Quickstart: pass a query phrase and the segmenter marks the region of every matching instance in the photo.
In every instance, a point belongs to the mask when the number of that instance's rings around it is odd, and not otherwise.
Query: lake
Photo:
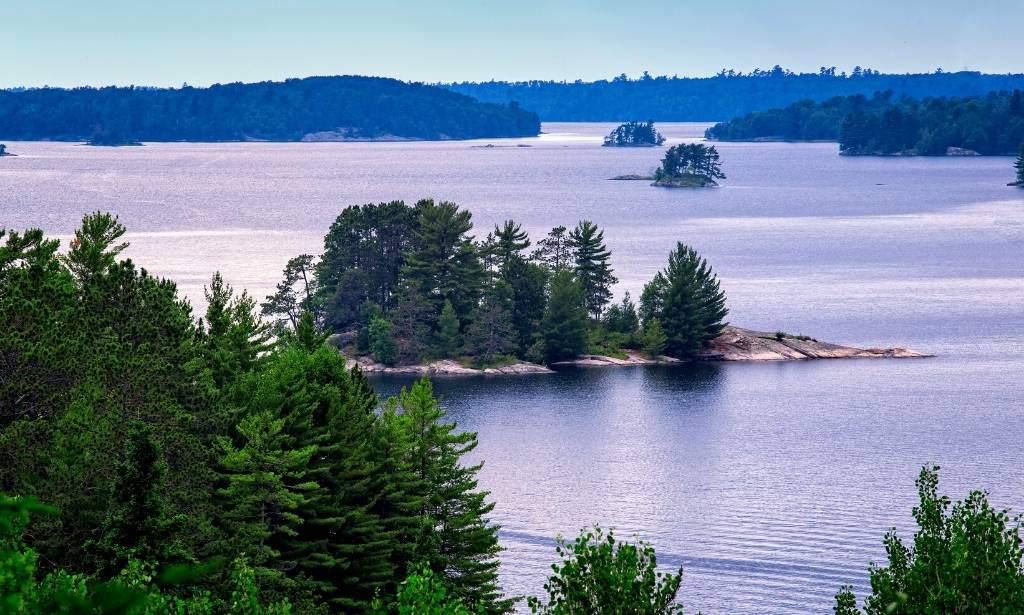
[[[70,234],[83,213],[100,209],[116,212],[131,231],[129,255],[154,273],[172,278],[201,310],[203,285],[215,270],[261,299],[273,288],[287,259],[301,252],[319,253],[322,236],[344,205],[426,197],[455,201],[473,212],[478,234],[511,217],[538,238],[552,226],[589,219],[604,227],[621,293],[638,293],[679,240],[705,254],[722,280],[734,324],[860,346],[904,346],[938,355],[921,360],[864,360],[609,369],[567,369],[548,376],[439,380],[436,385],[454,419],[480,435],[481,482],[497,504],[493,517],[502,527],[504,589],[513,594],[538,594],[555,556],[553,537],[596,523],[655,543],[661,564],[686,567],[681,595],[689,613],[828,613],[838,587],[851,582],[863,594],[868,561],[884,559],[881,537],[891,525],[911,535],[915,475],[926,462],[942,465],[942,490],[959,499],[974,487],[987,488],[995,504],[1024,511],[1024,450],[1024,191],[1004,186],[1012,177],[1011,158],[849,158],[838,156],[836,144],[718,143],[727,179],[715,190],[671,190],[606,178],[654,169],[661,150],[600,148],[610,124],[546,124],[540,138],[470,142],[307,144],[152,144],[139,148],[96,148],[57,143],[7,143],[17,158],[0,159],[0,226]],[[660,125],[671,141],[700,138],[704,124]],[[409,381],[380,377],[375,384],[387,394]]]

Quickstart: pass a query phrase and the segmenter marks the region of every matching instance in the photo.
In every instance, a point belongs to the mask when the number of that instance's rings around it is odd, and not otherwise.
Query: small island
[[[662,145],[665,139],[655,127],[653,121],[643,122],[630,121],[620,125],[604,138],[603,146],[608,147],[656,147]]]
[[[4,144],[0,143],[0,157],[15,156],[17,155],[7,152],[7,148],[6,144]]]
[[[128,131],[118,126],[97,126],[87,144],[91,146],[111,147],[134,146],[143,146],[141,142],[131,136]]]
[[[1018,157],[1015,163],[1016,175],[1016,181],[1009,183],[1010,186],[1016,186],[1024,189],[1024,143],[1022,143]]]
[[[725,179],[726,175],[722,171],[719,161],[720,157],[715,147],[699,144],[679,144],[668,149],[662,161],[661,167],[655,171],[653,186],[676,188],[698,188],[718,186],[717,179]]]

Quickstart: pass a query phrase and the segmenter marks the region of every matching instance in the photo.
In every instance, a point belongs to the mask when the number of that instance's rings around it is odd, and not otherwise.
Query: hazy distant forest
[[[54,88],[0,90],[0,138],[15,140],[92,140],[102,144],[121,144],[134,141],[232,141],[251,140],[296,141],[311,133],[340,130],[352,138],[462,139],[531,136],[539,133],[539,117],[514,105],[483,104],[468,97],[430,86],[383,78],[346,76],[342,77],[314,77],[276,82],[216,84],[208,88],[85,87],[72,89]]]
[[[818,101],[840,96],[860,94],[870,96],[876,92],[891,91],[897,96],[906,95],[914,98],[983,95],[992,91],[1024,89],[1024,74],[995,75],[971,71],[912,74],[884,74],[874,70],[857,67],[850,73],[839,71],[834,67],[823,67],[816,73],[795,73],[776,66],[768,70],[756,69],[748,73],[724,69],[713,77],[652,76],[645,72],[641,78],[632,79],[623,74],[610,80],[587,82],[530,81],[518,82],[492,81],[477,83],[468,82],[444,84],[447,88],[485,102],[504,104],[514,101],[538,114],[543,121],[616,121],[641,118],[662,121],[720,121],[755,111],[785,106],[796,101],[807,99]]]

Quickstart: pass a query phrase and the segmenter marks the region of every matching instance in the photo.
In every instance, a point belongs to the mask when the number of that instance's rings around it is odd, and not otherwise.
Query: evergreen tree
[[[317,281],[315,275],[314,256],[303,254],[288,261],[284,269],[282,281],[278,283],[274,294],[267,297],[266,301],[261,304],[263,315],[275,318],[280,326],[290,324],[293,329],[297,327],[303,311],[311,311],[318,316],[319,312],[315,298],[317,291]]]
[[[573,256],[572,245],[566,227],[560,225],[552,229],[545,238],[539,241],[537,247],[531,255],[531,259],[544,265],[552,272],[573,266]]]
[[[1015,164],[1016,172],[1016,180],[1015,184],[1019,187],[1024,188],[1024,143],[1021,144],[1019,156]]]
[[[223,520],[226,534],[230,536],[233,550],[245,553],[252,558],[256,576],[260,583],[284,594],[291,586],[285,571],[295,569],[297,562],[283,560],[280,548],[295,536],[303,518],[297,512],[306,502],[305,493],[317,488],[317,484],[305,480],[306,469],[317,448],[313,445],[292,449],[289,436],[284,431],[286,419],[277,417],[271,409],[259,409],[241,419],[237,427],[241,443],[238,447],[225,437],[218,439],[222,450],[221,465],[225,473],[226,486],[217,492],[224,506]]]
[[[698,353],[709,342],[720,334],[725,324],[723,319],[727,314],[724,294],[720,289],[719,282],[706,261],[691,248],[680,242],[670,254],[667,268],[646,286],[642,298],[642,311],[647,319],[658,318],[667,337],[666,352],[672,356],[685,357]]]
[[[670,147],[666,152],[660,168],[656,170],[655,179],[669,179],[688,176],[696,176],[711,180],[726,178],[719,163],[720,157],[715,146],[708,146],[702,143],[694,144],[681,144]]]
[[[370,322],[368,327],[369,343],[369,348],[375,359],[380,362],[386,365],[392,365],[396,363],[398,358],[398,349],[393,336],[391,323],[385,318],[381,316],[375,316]]]
[[[513,601],[503,599],[497,583],[498,558],[498,527],[488,521],[487,516],[495,505],[486,501],[488,493],[478,490],[477,475],[482,465],[462,466],[461,458],[477,447],[476,433],[455,433],[456,424],[443,422],[445,413],[433,395],[431,384],[425,377],[400,394],[397,402],[409,438],[411,466],[425,488],[420,513],[422,521],[416,554],[467,604],[484,606],[489,612],[509,612]]]
[[[535,343],[538,338],[546,304],[546,288],[549,275],[547,269],[537,263],[529,262],[520,256],[513,256],[502,270],[501,279],[509,287],[511,294],[509,309],[516,337],[519,352],[523,353]]]
[[[502,226],[496,226],[494,230],[494,242],[495,265],[500,270],[504,269],[512,258],[519,255],[531,245],[528,235],[519,225],[510,220],[506,220]]]
[[[244,373],[254,370],[272,346],[270,328],[255,314],[256,302],[244,291],[236,297],[231,286],[224,281],[220,273],[215,272],[208,287],[204,288],[207,305],[205,320],[200,322],[200,338],[202,353],[216,385],[220,390]]]
[[[589,220],[584,220],[570,233],[569,241],[574,253],[575,276],[581,286],[587,310],[593,318],[598,319],[611,298],[611,286],[618,281],[612,274],[610,263],[610,253],[604,244],[603,232]]]
[[[658,319],[652,318],[645,323],[642,335],[642,347],[644,352],[650,357],[657,357],[663,354],[667,345],[667,337]]]
[[[462,345],[462,339],[460,331],[460,324],[458,318],[450,301],[446,300],[442,309],[438,323],[438,330],[435,347],[438,356],[446,359],[456,357]]]
[[[510,314],[502,306],[499,301],[493,298],[488,298],[481,307],[475,311],[471,322],[466,331],[465,342],[467,352],[475,358],[478,364],[486,365],[491,363],[501,356],[512,353],[518,348],[516,332]]]
[[[88,286],[96,277],[105,273],[116,263],[117,256],[130,245],[126,242],[114,244],[126,231],[125,227],[119,223],[118,218],[107,213],[96,212],[83,218],[82,224],[69,244],[69,250],[64,260],[68,268],[82,286]]]
[[[417,203],[416,208],[419,218],[417,233],[416,249],[407,254],[402,276],[410,288],[414,288],[431,304],[429,326],[432,330],[445,300],[451,301],[459,320],[466,321],[477,303],[484,277],[484,270],[471,237],[467,234],[472,228],[471,213],[460,209],[454,203],[425,200]]]
[[[162,458],[160,449],[152,439],[149,428],[138,422],[130,428],[122,459],[117,463],[110,496],[110,506],[102,526],[102,535],[96,546],[98,557],[97,567],[102,575],[109,578],[117,574],[132,558],[153,565],[166,565],[186,557],[173,534],[184,525],[184,518],[169,513],[162,496],[167,468]]]
[[[631,335],[639,330],[639,318],[635,304],[632,300],[628,290],[624,295],[621,305],[612,305],[608,310],[605,317],[605,323],[609,331],[626,335]]]
[[[403,286],[398,297],[397,304],[391,315],[398,352],[397,361],[404,364],[415,364],[427,357],[434,341],[433,323],[439,318],[432,301],[417,284],[410,282]]]
[[[550,283],[550,293],[541,326],[546,359],[549,363],[574,358],[585,351],[587,340],[587,318],[583,293],[579,285],[568,270],[561,270],[554,274]]]

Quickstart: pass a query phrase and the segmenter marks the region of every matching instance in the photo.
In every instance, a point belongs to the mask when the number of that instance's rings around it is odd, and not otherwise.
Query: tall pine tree
[[[603,232],[595,224],[587,219],[578,223],[577,227],[570,233],[569,240],[574,253],[575,274],[584,295],[584,301],[588,312],[595,319],[599,318],[612,297],[611,286],[618,281],[612,274],[610,263],[611,254],[604,245]]]
[[[561,270],[554,274],[550,283],[550,293],[541,326],[541,332],[543,339],[546,359],[549,363],[574,358],[585,351],[587,340],[587,317],[584,305],[584,296],[579,285],[568,270]]]

